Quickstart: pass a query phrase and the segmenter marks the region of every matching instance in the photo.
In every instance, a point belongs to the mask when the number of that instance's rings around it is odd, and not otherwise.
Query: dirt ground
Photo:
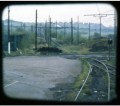
[[[64,58],[59,56],[19,56],[15,57],[7,57],[3,58],[3,76],[4,84],[3,89],[5,94],[10,97],[15,98],[21,98],[38,99],[49,100],[53,100],[53,92],[49,90],[54,87],[58,84],[65,83],[72,83],[77,76],[79,73],[80,75],[81,68],[81,64],[79,60],[69,59]]]

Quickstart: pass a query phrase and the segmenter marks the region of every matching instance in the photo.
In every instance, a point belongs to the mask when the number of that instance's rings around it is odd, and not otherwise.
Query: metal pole
[[[109,45],[109,61],[110,59],[110,43]]]
[[[100,38],[101,36],[101,15],[100,17]]]
[[[35,16],[36,20],[35,29],[35,50],[37,50],[37,9],[36,11],[36,15]]]
[[[56,40],[57,38],[57,20],[56,22]]]
[[[49,46],[49,38],[48,32],[48,28],[47,24],[48,25],[46,20],[46,35],[47,39],[46,37],[47,43]]]
[[[47,22],[45,22],[45,39],[47,43]]]
[[[89,41],[90,39],[90,22],[89,24]]]
[[[21,21],[21,28],[20,28],[22,31],[23,27],[23,23]]]
[[[50,29],[49,27],[50,33],[50,37],[49,42],[51,46],[51,17],[49,17],[49,19],[50,27],[49,25]]]
[[[117,30],[116,32],[116,25],[117,27],[116,23],[117,25],[116,20],[117,20],[116,17],[116,11],[114,9],[114,43],[113,41],[114,45],[114,48],[116,48],[116,40],[117,42],[116,37],[117,37],[116,34]]]
[[[24,30],[25,32],[25,27],[26,27],[24,22]]]
[[[73,19],[71,17],[71,44],[73,44]]]
[[[12,32],[12,21],[9,23],[11,23],[11,27],[10,30],[11,28],[10,32]]]
[[[8,5],[8,53],[9,55],[11,50],[10,41],[10,10]]]
[[[79,45],[79,15],[78,17],[78,39],[77,37],[78,41],[77,39]]]
[[[31,25],[31,32],[33,32],[33,25]]]
[[[64,23],[64,42],[65,40],[65,21]]]
[[[101,36],[101,18],[103,17],[107,17],[109,15],[114,15],[112,14],[91,14],[87,15],[83,15],[86,16],[90,16],[99,17],[100,19],[100,38]]]

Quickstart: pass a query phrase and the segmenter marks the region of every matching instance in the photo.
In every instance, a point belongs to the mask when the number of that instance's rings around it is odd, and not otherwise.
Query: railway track
[[[92,58],[91,65],[94,67],[96,67],[100,69],[100,70],[104,70],[107,74],[108,79],[108,83],[107,86],[108,84],[107,88],[108,94],[107,92],[108,97],[107,95],[108,102],[110,99],[110,73],[108,68],[105,63],[100,61],[101,60],[93,59]]]
[[[101,77],[100,78],[98,77],[103,75],[101,75],[101,70],[104,72],[107,70],[108,70],[106,66],[105,68],[104,64],[101,63],[100,61],[96,60],[90,60],[92,61],[88,61],[90,62],[88,63],[90,67],[90,69],[86,78],[82,86],[76,96],[74,100],[75,101],[81,101],[81,99],[83,100],[85,99],[89,101],[89,100],[94,99],[95,99],[96,102],[98,97],[99,98],[100,98],[100,94],[97,92],[100,90],[98,86],[100,85],[99,82],[103,80]],[[110,79],[108,74],[108,81],[109,81],[108,85],[107,90],[108,88],[107,97],[106,95],[108,101],[110,98],[110,80],[109,82]],[[90,95],[88,94],[87,93],[85,89],[87,88],[85,87],[86,85],[89,90]],[[92,77],[92,81],[88,83],[89,79],[90,80],[89,76]],[[82,97],[83,93],[85,95],[87,95]],[[91,85],[92,87],[92,88],[90,87]],[[103,65],[104,66],[104,67],[103,69]],[[99,67],[99,72],[98,70]],[[106,68],[106,70],[104,69]],[[96,82],[97,80],[97,84]],[[80,94],[81,92],[81,96]]]
[[[111,66],[111,65],[105,63],[105,64],[108,68],[110,74],[115,75],[116,75],[116,71],[115,66]]]
[[[95,99],[97,99],[98,97],[98,101],[102,101],[102,100],[106,101],[110,101],[112,97],[111,96],[111,92],[113,95],[113,89],[115,88],[110,86],[112,85],[116,82],[114,82],[115,80],[115,67],[108,64],[106,64],[103,62],[99,60],[95,59],[90,59],[89,63],[90,67],[90,70],[92,70],[88,72],[88,76],[87,76],[85,81],[77,94],[74,100],[75,101],[77,101],[78,97],[80,99],[78,100],[83,99],[82,97],[83,96],[79,97],[81,92],[85,95],[84,90],[85,86],[84,88],[85,84],[87,86],[92,86],[91,85],[94,87],[92,88],[91,89],[94,89],[89,92],[91,92],[91,96],[87,97],[89,96],[87,94],[84,98],[85,99],[91,100],[92,97],[94,99],[95,96],[93,95],[97,95]],[[87,81],[88,79],[89,81],[89,76],[92,76],[93,77],[94,81],[91,81],[91,84],[86,83]],[[95,80],[98,81],[98,84],[94,83],[95,81]],[[99,100],[101,99],[100,98],[105,98],[103,99]],[[103,78],[106,77],[106,79]],[[113,79],[114,77],[114,81]],[[89,89],[91,88],[89,87]]]
[[[90,68],[87,76],[82,86],[78,92],[74,100],[75,102],[77,100],[81,92],[87,81],[89,77],[90,73],[92,70],[91,66],[88,62]]]
[[[74,95],[71,100],[74,101],[78,101],[79,97],[81,93],[84,88],[84,86],[85,86],[87,81],[88,81],[89,76],[92,70],[90,63],[86,61],[86,62],[89,66],[89,70],[88,70],[86,78],[82,79],[84,80],[83,83],[79,89],[78,88],[76,89],[71,86],[71,84],[67,84],[63,85],[65,84],[56,87],[56,88],[50,90],[53,90],[55,97],[56,100],[62,101],[66,101],[66,98],[70,98],[67,96],[65,96],[69,93],[75,93],[72,95]]]
[[[112,100],[115,96],[113,98],[113,95],[115,95],[115,74],[116,76],[115,71],[115,67],[108,64],[106,64],[101,60],[90,58],[87,60],[86,59],[86,63],[89,64],[89,69],[87,73],[87,75],[79,89],[77,88],[78,89],[73,89],[70,84],[69,86],[65,84],[63,88],[63,86],[59,86],[58,88],[55,88],[60,92],[56,93],[58,95],[54,97],[58,100],[62,101],[69,100],[67,94],[69,94],[69,92],[72,96],[73,95],[70,100],[71,102],[71,100],[76,102],[76,101],[80,102],[84,102],[88,101],[93,102],[106,102]],[[58,91],[53,90],[56,92]],[[57,99],[56,97],[58,97]]]
[[[97,60],[98,61],[102,63],[102,65],[103,63],[105,67],[107,67],[109,74],[114,75],[116,75],[115,71],[115,67],[105,63],[101,61]],[[103,68],[97,63],[92,63],[92,66],[99,68],[102,70],[106,71],[106,68],[103,67]]]

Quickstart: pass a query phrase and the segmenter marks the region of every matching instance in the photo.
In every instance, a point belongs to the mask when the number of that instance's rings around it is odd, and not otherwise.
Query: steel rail
[[[112,68],[114,68],[116,67],[106,63],[104,64]]]
[[[90,67],[88,74],[82,86],[78,92],[74,100],[75,102],[77,100],[85,84],[89,76],[91,71],[92,71],[91,65],[88,63]]]
[[[5,88],[9,86],[13,85],[19,82],[20,81],[15,81],[11,83],[4,86]]]
[[[104,69],[94,64],[92,64],[92,65],[101,69],[105,71],[107,70],[105,69]],[[109,69],[109,73],[113,75],[117,75],[113,73],[112,73]]]
[[[92,59],[102,64],[106,69],[105,71],[107,72],[108,80],[108,102],[110,99],[110,76],[109,71],[106,65],[104,65],[106,64],[98,60],[94,59]]]

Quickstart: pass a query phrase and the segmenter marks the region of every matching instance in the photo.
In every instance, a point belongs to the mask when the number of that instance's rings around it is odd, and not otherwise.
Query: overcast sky
[[[96,3],[92,4],[71,4],[47,5],[11,5],[10,8],[10,19],[18,21],[27,22],[35,22],[35,14],[36,8],[38,11],[38,22],[45,22],[46,20],[48,21],[50,15],[52,21],[55,22],[57,20],[59,22],[70,22],[70,21],[72,17],[74,22],[78,21],[77,20],[78,15],[79,17],[79,21],[85,23],[90,23],[88,22],[95,23],[100,23],[100,20],[99,15],[95,17],[93,16],[85,16],[83,15],[96,14],[114,14],[115,9],[114,8],[113,6],[108,4],[103,4]],[[102,24],[106,26],[113,26],[114,24],[114,15],[108,15],[107,17],[103,17],[102,20]],[[3,12],[2,19],[3,17],[3,21],[4,20],[8,18],[8,7],[6,7]]]

